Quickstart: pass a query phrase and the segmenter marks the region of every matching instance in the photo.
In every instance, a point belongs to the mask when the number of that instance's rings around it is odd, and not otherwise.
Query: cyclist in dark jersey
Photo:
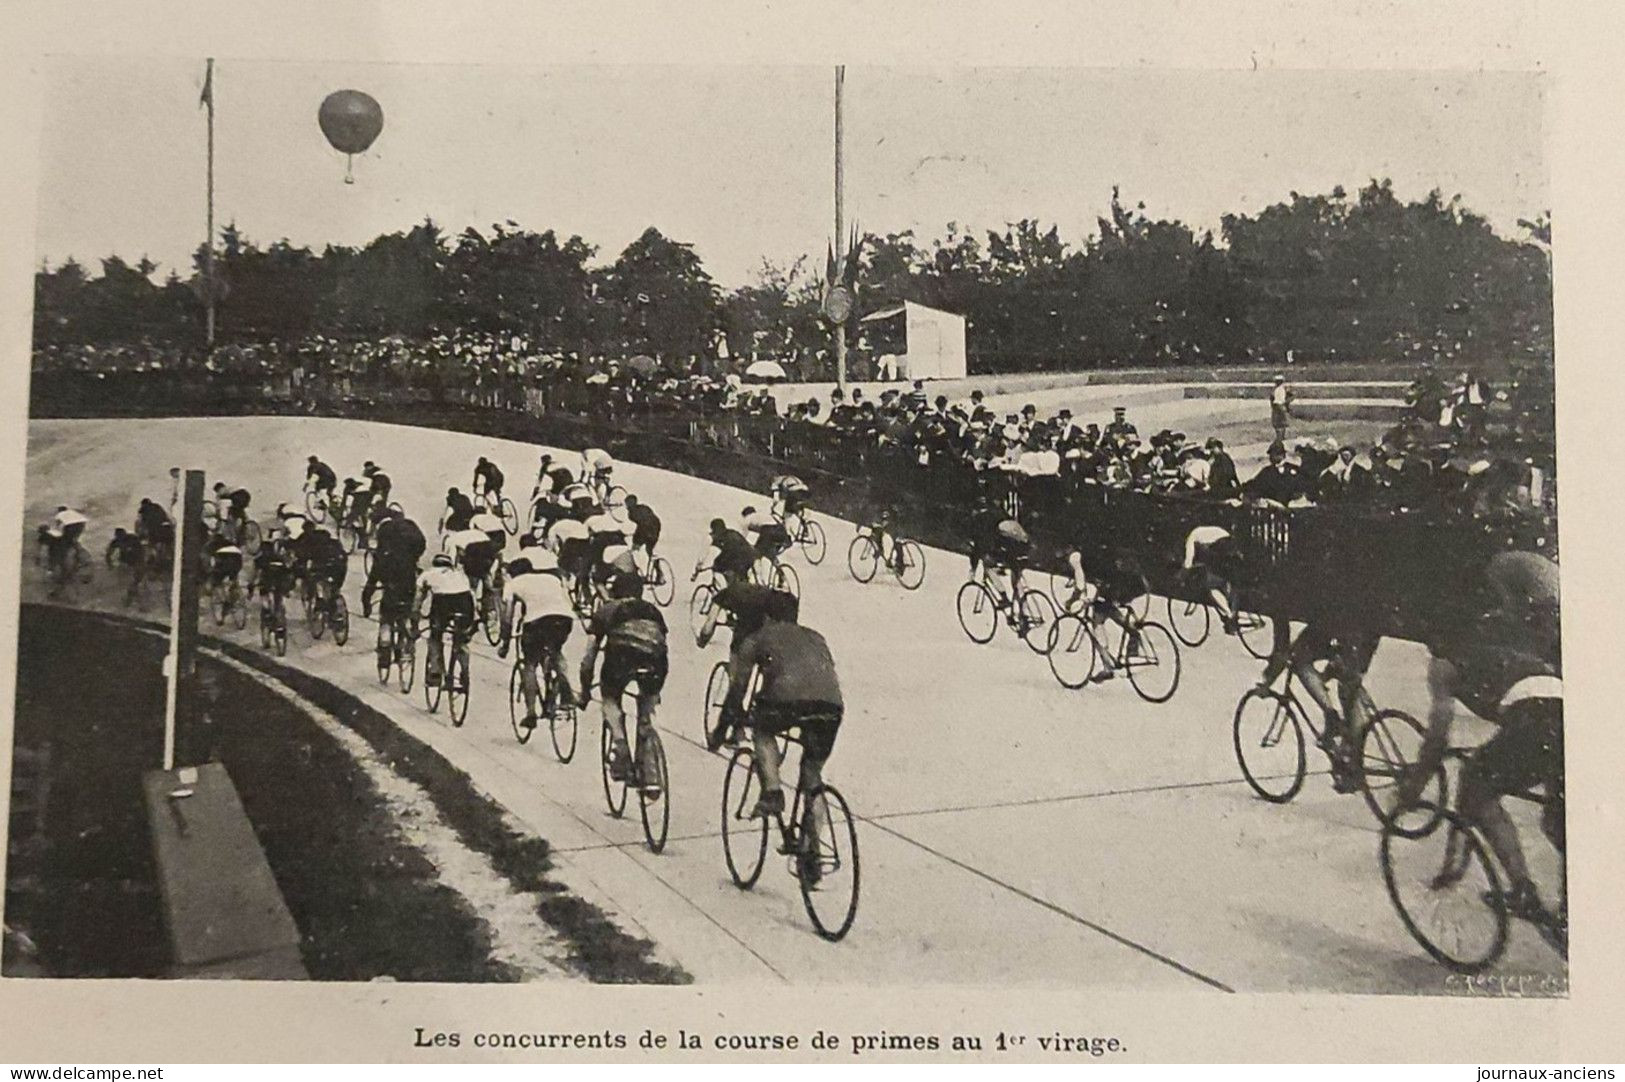
[[[782,618],[784,610],[774,609],[764,626],[739,646],[731,667],[730,688],[722,711],[726,725],[744,724],[750,727],[762,791],[752,817],[781,817],[786,807],[780,772],[781,760],[776,737],[792,728],[799,729],[802,746],[799,787],[806,796],[798,874],[815,880],[819,873],[815,846],[819,832],[814,828],[826,814],[818,790],[822,783],[822,770],[833,750],[844,714],[844,703],[829,645],[819,633]],[[755,671],[760,672],[760,683],[746,717],[744,699]]]
[[[336,473],[331,467],[322,462],[318,456],[312,455],[307,458],[306,486],[309,491],[324,493],[331,503],[337,483]]]
[[[415,577],[418,562],[426,550],[426,540],[420,528],[411,520],[392,510],[387,510],[377,529],[372,562],[362,593],[363,616],[371,617],[373,596],[381,588],[387,588],[390,583],[408,575]]]
[[[757,557],[756,549],[740,532],[730,529],[724,520],[717,518],[710,522],[710,546],[697,563],[694,574],[695,579],[708,567],[730,584],[745,581],[749,577]]]
[[[658,515],[646,504],[642,503],[636,495],[630,494],[625,498],[625,512],[628,520],[635,528],[630,542],[634,550],[641,549],[651,562],[662,531],[662,522]]]
[[[272,528],[269,536],[254,558],[255,584],[262,601],[271,605],[279,621],[284,618],[285,598],[292,588],[293,574],[293,559],[289,544],[280,528]]]
[[[644,792],[652,797],[659,794],[659,773],[653,757],[653,741],[645,739],[652,725],[668,670],[667,628],[660,610],[642,597],[642,584],[636,577],[622,575],[611,584],[611,600],[596,612],[587,625],[588,647],[580,666],[581,690],[579,705],[584,708],[590,700],[593,670],[602,649],[603,661],[599,674],[603,716],[612,738],[610,777],[617,781],[629,780],[631,763],[621,700],[629,683],[638,682],[637,705],[640,745],[647,757],[638,772]]]
[[[763,627],[771,615],[793,623],[799,615],[799,601],[794,595],[748,581],[731,584],[717,593],[696,638],[701,649],[707,646],[726,616],[732,629],[729,666],[731,672],[735,666],[735,657],[741,645]],[[720,722],[708,735],[707,742],[713,751],[725,741],[729,726]]]
[[[475,498],[484,498],[488,506],[494,507],[500,502],[504,481],[504,474],[496,464],[480,456],[473,473],[472,492]]]
[[[467,529],[475,511],[471,498],[456,488],[447,489],[445,509],[442,519],[441,528],[443,533],[451,533]]]
[[[1510,880],[1509,910],[1566,944],[1566,913],[1549,913],[1531,878],[1516,828],[1501,803],[1503,797],[1541,785],[1547,790],[1541,828],[1560,855],[1566,852],[1563,717],[1556,564],[1533,553],[1506,553],[1492,559],[1484,577],[1497,607],[1475,621],[1466,621],[1430,642],[1429,688],[1432,700],[1428,729],[1417,764],[1402,784],[1399,796],[1406,803],[1414,800],[1437,769],[1447,748],[1456,701],[1499,728],[1497,734],[1467,757],[1458,782],[1460,813],[1480,828]]]
[[[1319,747],[1329,758],[1334,789],[1340,793],[1353,793],[1360,789],[1360,771],[1356,759],[1359,737],[1369,719],[1364,716],[1360,688],[1382,637],[1361,628],[1358,620],[1323,617],[1311,620],[1285,650],[1274,650],[1260,678],[1260,686],[1267,688],[1289,667],[1309,697],[1324,712]],[[1338,685],[1337,702],[1333,701],[1326,679],[1335,679]],[[1325,677],[1317,666],[1330,662]],[[1279,627],[1287,627],[1285,620],[1277,622]]]

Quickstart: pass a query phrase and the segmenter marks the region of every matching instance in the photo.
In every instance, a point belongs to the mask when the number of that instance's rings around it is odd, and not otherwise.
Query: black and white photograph
[[[14,710],[4,891],[5,978],[813,988],[1441,997],[1498,979],[1532,999],[1570,995],[1560,563],[1549,78],[1540,71],[937,65],[924,50],[892,63],[415,63],[168,53],[41,57],[34,245]]]

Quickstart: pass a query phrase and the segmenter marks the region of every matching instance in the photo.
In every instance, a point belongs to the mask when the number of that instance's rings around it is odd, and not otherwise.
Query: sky
[[[819,266],[833,230],[833,72],[826,67],[462,66],[227,60],[216,63],[216,216],[260,243],[359,244],[431,217],[449,233],[502,221],[584,237],[606,263],[650,225],[693,246],[714,278],[726,288],[749,283],[765,257],[781,265],[809,252]],[[1063,239],[1078,245],[1092,232],[1116,185],[1150,214],[1217,231],[1223,213],[1254,213],[1294,192],[1319,193],[1389,176],[1401,198],[1457,194],[1505,235],[1550,206],[1543,130],[1544,76],[1519,72],[1203,71],[1127,69],[848,67],[845,92],[846,218],[873,232],[941,236],[950,221],[981,231],[1026,217],[1059,224]],[[47,71],[35,256],[42,262],[150,255],[162,269],[187,266],[205,224],[205,119],[198,105],[204,61],[57,57]],[[344,185],[345,158],[328,146],[315,121],[320,100],[341,87],[365,90],[381,102],[386,124],[374,147],[354,161],[355,185]]]

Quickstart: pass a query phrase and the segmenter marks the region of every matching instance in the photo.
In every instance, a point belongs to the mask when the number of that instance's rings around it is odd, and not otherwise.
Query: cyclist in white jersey
[[[1204,598],[1211,601],[1219,613],[1223,627],[1229,633],[1236,634],[1237,626],[1228,571],[1232,548],[1231,534],[1221,526],[1201,525],[1191,530],[1186,539],[1182,567],[1187,576],[1200,569],[1204,572],[1202,590]]]
[[[578,579],[586,569],[584,562],[587,555],[590,532],[584,523],[574,518],[565,518],[557,521],[549,533],[548,544],[558,559],[561,570],[572,580]]]
[[[430,599],[428,635],[431,642],[442,645],[446,631],[453,631],[453,651],[459,671],[466,673],[468,669],[468,646],[475,620],[475,611],[468,576],[454,566],[453,556],[444,553],[434,556],[431,568],[421,577],[419,595],[413,609],[420,612],[424,599]],[[444,647],[429,652],[425,670],[426,680],[437,682],[444,680],[444,671],[435,671],[436,664],[444,665]]]
[[[489,536],[483,531],[471,528],[446,534],[443,544],[444,551],[452,557],[456,565],[462,568],[470,584],[485,581],[488,577],[497,555],[497,549]]]
[[[531,547],[508,564],[507,596],[508,608],[503,624],[504,636],[499,648],[499,656],[506,659],[515,625],[519,623],[521,682],[525,703],[524,728],[532,728],[536,725],[538,692],[537,664],[546,663],[563,702],[574,702],[576,695],[569,682],[563,659],[563,648],[569,637],[574,623],[574,609],[561,577],[556,557],[544,549]]]

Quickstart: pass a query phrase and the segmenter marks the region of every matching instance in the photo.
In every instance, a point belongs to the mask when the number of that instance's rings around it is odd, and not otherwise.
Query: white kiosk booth
[[[896,379],[942,379],[963,378],[966,374],[966,330],[964,317],[906,300],[901,304],[877,311],[862,318],[866,332],[886,343],[896,343],[897,363]]]

